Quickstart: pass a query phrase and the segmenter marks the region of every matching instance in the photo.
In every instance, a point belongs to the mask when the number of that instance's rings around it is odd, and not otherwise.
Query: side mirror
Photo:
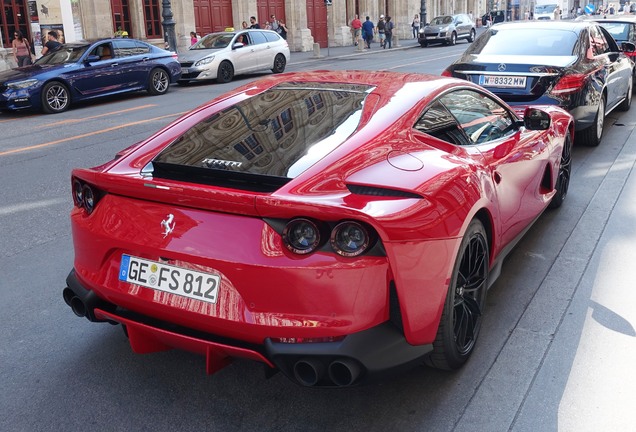
[[[86,59],[86,63],[91,63],[100,61],[100,56],[96,55],[88,55]]]
[[[245,46],[244,43],[238,42],[233,44],[232,49],[236,49],[241,48]]]
[[[634,43],[630,42],[622,42],[621,45],[621,50],[624,52],[632,52],[636,51],[636,46]]]
[[[550,127],[551,121],[549,114],[541,110],[531,107],[525,108],[524,117],[524,126],[529,130],[546,130]]]

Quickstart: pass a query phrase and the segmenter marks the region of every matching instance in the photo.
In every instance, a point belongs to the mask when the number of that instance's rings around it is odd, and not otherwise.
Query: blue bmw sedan
[[[65,111],[73,103],[90,99],[127,92],[146,90],[152,95],[161,95],[167,92],[171,83],[176,83],[181,74],[181,68],[175,54],[136,39],[105,39],[94,42],[82,42],[65,44],[59,49],[40,58],[32,65],[0,72],[0,110],[13,110],[28,109],[41,110],[47,113],[57,113]]]

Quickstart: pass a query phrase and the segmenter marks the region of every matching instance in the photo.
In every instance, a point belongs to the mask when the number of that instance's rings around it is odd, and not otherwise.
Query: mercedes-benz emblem
[[[504,72],[506,69],[506,64],[502,63],[498,65],[498,71],[500,72]]]

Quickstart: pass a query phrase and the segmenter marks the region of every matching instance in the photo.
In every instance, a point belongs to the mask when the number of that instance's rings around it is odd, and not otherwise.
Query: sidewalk
[[[391,49],[385,49],[381,48],[378,41],[372,43],[371,49],[363,49],[363,44],[358,46],[345,46],[325,48],[320,48],[318,53],[313,51],[301,52],[291,52],[289,65],[300,64],[312,61],[334,58],[341,58],[372,54],[378,54],[390,52],[392,50],[401,50],[415,48],[420,48],[419,44],[416,39],[398,40]]]

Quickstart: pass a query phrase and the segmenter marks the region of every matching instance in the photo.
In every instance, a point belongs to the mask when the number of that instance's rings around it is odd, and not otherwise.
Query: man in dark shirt
[[[252,29],[259,29],[261,28],[259,24],[258,24],[256,19],[253,15],[251,18],[250,16],[250,22],[251,24],[249,28]]]
[[[54,30],[50,30],[47,35],[47,41],[44,46],[42,50],[41,54],[44,55],[50,52],[53,52],[59,49],[62,45],[58,40],[58,33]]]
[[[366,15],[366,20],[362,25],[362,35],[366,45],[365,49],[370,49],[374,34],[374,30],[375,28],[373,22],[370,21],[370,17]]]

